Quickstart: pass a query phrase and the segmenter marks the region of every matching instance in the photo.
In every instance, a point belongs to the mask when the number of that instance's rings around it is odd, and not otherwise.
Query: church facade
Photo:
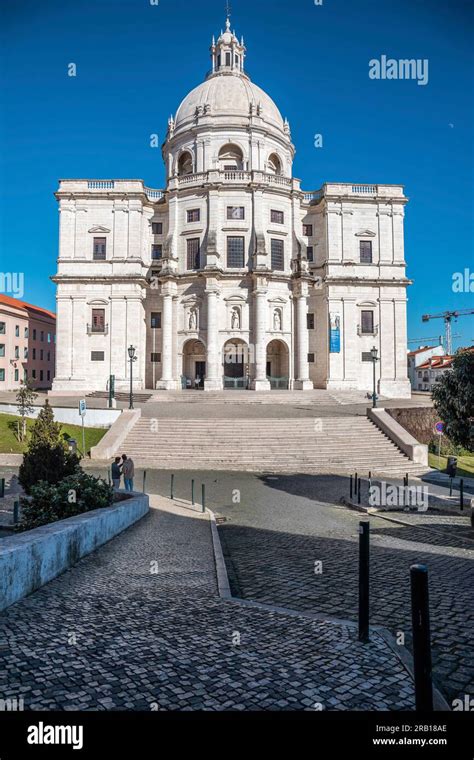
[[[225,31],[211,45],[212,67],[204,82],[189,93],[170,122],[162,151],[167,177],[165,190],[147,188],[141,180],[62,180],[56,194],[60,211],[60,238],[57,283],[57,363],[53,391],[66,392],[105,390],[112,374],[118,391],[130,387],[128,347],[137,349],[133,375],[135,389],[174,390],[190,388],[255,390],[324,388],[372,391],[372,348],[377,348],[377,392],[389,397],[409,397],[411,388],[407,378],[406,291],[408,284],[404,251],[404,208],[407,202],[402,186],[328,183],[315,192],[304,192],[291,170],[295,153],[289,124],[270,97],[250,80],[245,70],[246,50],[243,38],[238,39],[227,20]]]

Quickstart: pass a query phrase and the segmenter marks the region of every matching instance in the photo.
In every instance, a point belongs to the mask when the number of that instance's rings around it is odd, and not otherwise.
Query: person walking
[[[121,470],[121,457],[117,456],[112,464],[111,469],[111,473],[113,486],[114,490],[120,490],[120,482],[122,473]]]
[[[122,468],[122,472],[124,477],[125,489],[128,491],[133,491],[134,483],[133,481],[135,473],[134,468],[134,463],[132,459],[127,457],[125,454],[121,456],[123,461]]]

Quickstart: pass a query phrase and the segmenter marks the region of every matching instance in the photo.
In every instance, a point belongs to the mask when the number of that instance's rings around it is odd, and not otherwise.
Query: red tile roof
[[[451,366],[454,358],[453,356],[435,356],[431,358],[433,359],[427,361],[421,365],[417,366],[417,370],[430,369],[443,369],[447,368]]]
[[[56,320],[56,315],[55,313],[41,307],[34,305],[28,303],[7,295],[0,294],[0,304],[3,303],[6,305],[11,306],[15,308],[22,309],[28,311],[32,310],[40,314],[45,315],[55,320]]]

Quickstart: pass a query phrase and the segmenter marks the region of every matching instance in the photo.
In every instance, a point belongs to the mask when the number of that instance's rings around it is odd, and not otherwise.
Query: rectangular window
[[[29,329],[30,328],[26,327],[24,329],[24,337],[27,338],[29,337]]]
[[[273,223],[280,224],[284,224],[284,213],[283,211],[275,210],[271,210],[271,222]]]
[[[5,344],[0,344],[0,357],[5,357]]]
[[[151,315],[151,328],[154,329],[161,329],[161,312],[152,312]]]
[[[162,248],[163,248],[161,244],[154,244],[152,247],[152,260],[160,260],[162,257]]]
[[[28,359],[28,349],[26,346],[24,349],[24,359]]]
[[[92,309],[92,333],[105,333],[105,309]]]
[[[28,371],[25,367],[24,372],[24,381],[26,382],[28,378]]]
[[[19,380],[19,370],[15,368],[14,375],[15,382],[18,382]]]
[[[33,340],[36,340],[37,338],[37,333],[36,329],[33,329]]]
[[[200,239],[198,238],[187,239],[187,270],[198,270],[200,267]]]
[[[307,329],[309,330],[313,330],[315,324],[314,313],[308,313],[307,316]]]
[[[40,341],[43,342],[44,342],[44,331],[41,331],[40,336]]]
[[[36,360],[36,348],[33,348],[32,351],[32,359],[35,360]]]
[[[227,220],[245,220],[245,208],[243,207],[231,206],[227,208]]]
[[[227,238],[227,268],[244,268],[244,249],[245,241],[244,237],[236,237],[232,236]]]
[[[51,343],[51,333],[48,332],[47,337],[47,342],[50,343]]]
[[[187,211],[187,219],[188,223],[199,222],[200,220],[200,209],[193,209]]]
[[[226,52],[226,66],[231,66],[232,55],[230,52]]]
[[[91,361],[94,362],[99,362],[104,361],[105,357],[105,356],[104,352],[98,351],[92,351],[91,354]]]
[[[17,359],[19,359],[20,354],[19,351],[19,346],[15,346],[14,351],[14,357]]]
[[[374,311],[361,311],[361,334],[374,334]]]
[[[94,237],[93,242],[93,260],[97,261],[102,260],[106,260],[106,238]]]
[[[160,222],[153,222],[152,225],[152,234],[155,235],[161,235],[163,232],[163,224]]]
[[[42,370],[40,370],[40,381],[43,381],[44,379],[44,371]]]
[[[371,352],[362,352],[362,362],[372,362],[372,356]]]
[[[40,360],[43,360],[44,358],[44,352],[43,348],[40,352]]]
[[[284,241],[276,239],[271,239],[271,266],[272,270],[284,270]]]
[[[360,263],[368,264],[372,264],[372,241],[360,241]]]
[[[151,363],[161,363],[161,353],[151,353]]]
[[[313,225],[311,224],[303,224],[303,235],[306,236],[311,237],[313,234]]]
[[[0,368],[0,380],[1,382],[5,381],[5,370],[4,368]]]
[[[1,323],[0,321],[0,334],[5,334],[6,332],[6,323],[2,321]]]
[[[21,326],[17,325],[15,327],[15,337],[19,337],[20,335],[20,327]]]
[[[315,359],[315,357],[314,353],[308,353],[308,363],[314,363]]]
[[[36,379],[36,369],[32,369],[31,375],[34,380]]]
[[[50,381],[51,377],[51,373],[49,369],[47,372],[47,381]]]
[[[307,249],[307,258],[308,262],[313,262],[314,260],[314,253],[313,246],[308,246]]]

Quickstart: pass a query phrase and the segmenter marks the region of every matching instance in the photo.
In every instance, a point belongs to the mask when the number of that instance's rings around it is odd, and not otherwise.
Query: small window
[[[27,347],[25,347],[24,350],[24,359],[28,359],[29,351]]]
[[[105,333],[105,309],[92,309],[92,332],[97,333]]]
[[[151,318],[150,325],[152,329],[161,329],[161,312],[152,312],[151,314]]]
[[[361,334],[374,334],[374,311],[361,311]]]
[[[275,210],[271,210],[271,222],[273,223],[280,224],[284,224],[284,213],[283,211]]]
[[[5,344],[0,344],[0,357],[5,357]]]
[[[28,380],[28,371],[25,367],[24,372],[24,376],[23,378],[25,382]]]
[[[151,363],[161,363],[161,353],[151,353]]]
[[[362,352],[362,362],[372,362],[372,356],[371,352]]]
[[[152,247],[152,251],[151,256],[152,260],[161,260],[162,258],[162,248],[163,248],[161,244],[154,244]]]
[[[187,219],[188,223],[199,222],[200,220],[200,209],[193,209],[187,211]]]
[[[6,323],[2,321],[1,323],[0,321],[0,334],[5,334],[6,332]]]
[[[36,380],[36,369],[32,369],[31,375],[32,377],[32,379]]]
[[[308,353],[308,363],[314,363],[315,359],[315,354],[313,353]]]
[[[244,249],[245,241],[244,237],[236,237],[232,236],[227,238],[227,268],[242,268],[245,266],[244,261]]]
[[[97,261],[102,260],[106,260],[106,238],[95,237],[93,240],[93,260]]]
[[[315,325],[314,313],[308,313],[307,316],[307,329],[309,330],[313,330]]]
[[[271,239],[271,266],[272,270],[277,270],[281,271],[284,270],[284,241],[276,239]]]
[[[231,66],[231,64],[232,56],[230,52],[226,52],[226,66]]]
[[[42,348],[40,351],[40,359],[41,361],[44,360],[44,351]]]
[[[24,329],[24,337],[27,338],[29,337],[29,329],[30,328],[26,327]]]
[[[104,361],[105,357],[105,356],[104,352],[98,351],[92,351],[91,354],[91,361],[94,362],[100,362]]]
[[[152,225],[152,234],[155,235],[162,235],[163,231],[163,224],[160,222],[153,222]]]
[[[303,224],[303,235],[309,237],[311,237],[313,234],[313,225],[311,224]]]
[[[360,241],[360,263],[368,264],[372,264],[372,241]]]
[[[50,362],[51,360],[51,353],[52,352],[48,351],[47,356],[47,361]]]
[[[33,348],[32,351],[32,359],[35,360],[36,360],[36,348]]]
[[[187,270],[198,270],[200,267],[200,239],[198,238],[187,239]]]
[[[227,220],[245,220],[245,208],[243,207],[231,206],[227,208]]]
[[[51,343],[51,339],[52,339],[51,333],[48,332],[47,337],[47,342],[50,343]]]
[[[15,327],[15,337],[19,337],[20,335],[20,327],[21,326],[17,325]]]
[[[3,382],[5,381],[5,370],[4,368],[0,368],[0,381]]]
[[[50,381],[51,379],[51,373],[49,369],[47,372],[47,381]]]
[[[314,260],[314,251],[313,246],[307,246],[307,258],[308,262],[313,262]]]
[[[15,368],[14,375],[15,382],[18,382],[19,380],[19,370]]]
[[[14,357],[17,359],[19,359],[20,355],[20,351],[19,346],[15,346],[14,351]]]
[[[40,336],[40,341],[43,342],[44,342],[44,331],[41,331]]]
[[[44,380],[44,371],[42,370],[40,370],[40,382]]]
[[[33,340],[35,340],[36,342],[37,337],[37,333],[36,329],[33,329]]]

